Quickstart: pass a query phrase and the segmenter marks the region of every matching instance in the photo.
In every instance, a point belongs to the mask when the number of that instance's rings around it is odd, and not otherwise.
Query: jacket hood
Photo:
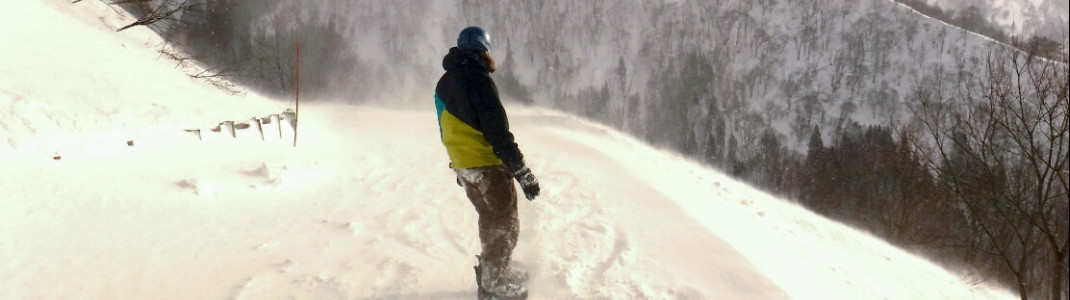
[[[443,68],[448,71],[464,67],[469,67],[476,68],[480,70],[487,71],[488,69],[487,63],[479,51],[467,50],[463,50],[453,46],[445,57],[442,64]]]

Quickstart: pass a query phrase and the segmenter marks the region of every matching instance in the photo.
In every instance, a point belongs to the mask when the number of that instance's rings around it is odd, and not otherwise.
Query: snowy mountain
[[[1059,0],[1037,0],[1023,1],[1001,0],[972,1],[956,0],[924,0],[929,4],[940,8],[946,11],[965,12],[971,5],[981,11],[987,20],[1007,29],[1011,34],[1035,34],[1049,36],[1057,41],[1060,36],[1066,40],[1067,25],[1070,20],[1070,3]]]
[[[5,171],[0,174],[0,298],[27,299],[258,299],[273,298],[416,299],[471,298],[475,293],[472,255],[478,251],[475,214],[447,168],[430,105],[421,111],[333,103],[301,104],[298,147],[290,145],[295,133],[277,115],[291,105],[249,93],[239,96],[193,77],[199,69],[167,58],[168,46],[153,32],[137,28],[115,34],[114,27],[131,20],[99,1],[5,1],[0,14],[0,164]],[[858,231],[827,220],[686,159],[653,148],[612,129],[559,112],[508,105],[514,131],[544,187],[544,197],[520,204],[521,236],[515,259],[532,272],[531,292],[534,299],[604,298],[743,299],[1010,299],[1008,294],[936,265]],[[263,124],[263,131],[250,127],[227,133],[232,124]]]

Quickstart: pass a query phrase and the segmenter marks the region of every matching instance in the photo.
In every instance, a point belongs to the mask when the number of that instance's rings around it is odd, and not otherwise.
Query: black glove
[[[529,201],[534,200],[538,196],[540,192],[540,188],[537,180],[530,170],[530,169],[525,166],[517,170],[513,174],[514,176],[521,186],[525,196]]]

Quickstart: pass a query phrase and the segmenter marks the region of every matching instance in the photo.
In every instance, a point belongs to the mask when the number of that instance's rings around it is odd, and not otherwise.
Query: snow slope
[[[971,5],[980,9],[990,22],[1008,29],[1010,33],[1018,35],[1027,35],[1036,34],[1046,36],[1059,42],[1060,36],[1065,39],[1065,31],[1070,18],[1070,3],[1060,0],[992,0],[976,1],[954,0],[925,0],[930,5],[934,5],[946,11],[962,12]]]
[[[189,77],[156,52],[160,38],[142,29],[116,34],[110,28],[125,21],[98,1],[29,0],[3,2],[0,14],[0,142],[0,206],[0,298],[23,299],[470,299],[475,293],[472,265],[478,250],[475,213],[454,180],[439,140],[432,107],[410,111],[325,103],[302,105],[298,148],[291,147],[292,129],[273,120],[262,140],[257,130],[239,130],[236,137],[207,130],[222,121],[243,121],[280,112],[287,105],[254,95],[234,96]],[[532,299],[592,298],[755,299],[1010,299],[1006,292],[976,284],[867,235],[822,218],[699,165],[642,144],[618,132],[559,113],[509,105],[512,128],[545,192],[535,202],[520,202],[521,238],[514,259],[532,273]],[[183,130],[203,129],[203,140]]]

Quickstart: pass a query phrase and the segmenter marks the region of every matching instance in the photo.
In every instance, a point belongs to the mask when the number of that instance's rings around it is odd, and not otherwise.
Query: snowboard
[[[489,292],[484,289],[480,283],[481,281],[481,272],[480,267],[477,265],[473,267],[476,275],[477,295],[477,300],[522,300],[527,299],[528,294],[526,289],[522,294],[514,297],[506,297],[494,294]]]

